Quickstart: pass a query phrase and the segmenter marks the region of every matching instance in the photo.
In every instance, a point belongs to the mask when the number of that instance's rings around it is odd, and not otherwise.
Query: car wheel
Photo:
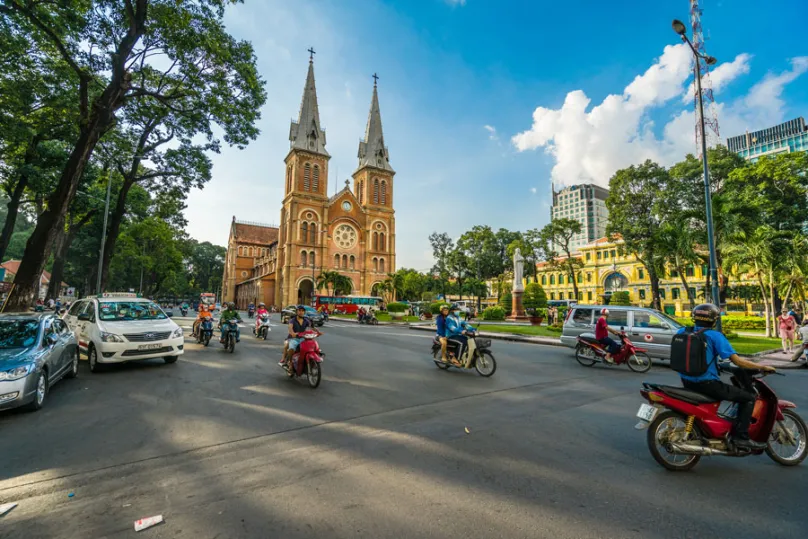
[[[91,374],[92,373],[97,373],[101,371],[103,367],[98,361],[97,350],[92,344],[88,349],[88,361]]]
[[[166,364],[172,364],[177,362],[178,358],[178,356],[167,356],[163,358],[163,359]]]
[[[75,378],[78,376],[79,358],[79,354],[77,348],[72,354],[70,368],[68,372],[65,376],[68,378]]]
[[[31,403],[26,406],[26,410],[31,411],[39,411],[43,406],[48,393],[48,386],[47,373],[44,369],[36,373],[37,378],[36,387],[36,391],[34,399]]]

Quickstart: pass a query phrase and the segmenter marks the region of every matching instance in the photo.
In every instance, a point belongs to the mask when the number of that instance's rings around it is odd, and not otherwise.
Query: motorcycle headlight
[[[178,327],[173,333],[172,336],[172,338],[178,338],[183,337],[183,329]]]
[[[0,380],[5,380],[10,381],[19,379],[24,377],[34,370],[35,365],[32,363],[4,371],[0,371]]]
[[[125,342],[123,338],[119,335],[102,331],[101,334],[101,339],[103,342],[120,343]]]

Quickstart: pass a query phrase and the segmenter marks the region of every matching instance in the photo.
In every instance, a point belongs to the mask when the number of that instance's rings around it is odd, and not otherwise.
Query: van
[[[610,327],[618,331],[624,329],[628,337],[636,346],[648,350],[649,356],[659,359],[669,360],[671,342],[672,338],[683,326],[668,316],[654,309],[641,307],[597,305],[573,305],[564,322],[561,340],[562,344],[574,349],[578,344],[577,340],[579,336],[594,337],[595,324],[603,308],[607,308],[611,312],[608,321]]]

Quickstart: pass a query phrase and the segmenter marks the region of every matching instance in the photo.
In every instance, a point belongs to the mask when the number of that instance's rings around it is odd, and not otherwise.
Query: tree
[[[525,288],[523,299],[523,305],[528,313],[532,316],[539,316],[539,309],[543,309],[547,307],[547,297],[545,292],[539,283],[529,283]]]
[[[263,83],[257,74],[253,50],[249,43],[235,41],[225,30],[222,21],[227,0],[198,0],[194,2],[177,2],[173,0],[107,0],[94,5],[78,0],[59,2],[28,2],[21,0],[0,0],[0,11],[14,31],[31,36],[35,54],[56,55],[71,68],[71,83],[78,87],[72,102],[78,105],[78,134],[71,143],[70,156],[28,242],[8,305],[8,309],[21,309],[30,305],[38,287],[39,278],[52,248],[56,232],[61,227],[84,171],[99,141],[117,123],[116,113],[124,106],[143,99],[199,121],[219,124],[223,129],[225,142],[242,146],[257,135],[256,121],[265,98]],[[205,135],[213,141],[210,129]],[[169,65],[165,71],[156,67]]]
[[[474,274],[471,272],[468,258],[463,250],[459,248],[456,248],[449,253],[447,264],[447,269],[450,276],[456,284],[460,300],[462,300],[464,283],[467,278]]]
[[[579,269],[583,267],[583,263],[580,257],[572,255],[574,250],[571,246],[572,238],[581,233],[582,227],[580,222],[572,219],[564,218],[554,219],[541,230],[538,235],[541,241],[542,249],[546,254],[548,263],[552,267],[561,269],[567,274],[569,282],[573,284],[574,298],[579,299],[579,294],[577,276]]]
[[[443,294],[444,298],[446,297],[446,286],[449,276],[449,260],[450,254],[454,249],[454,243],[446,233],[434,232],[428,237],[433,250],[433,257],[435,261],[432,272],[438,276]]]
[[[390,301],[395,302],[399,296],[403,293],[403,285],[404,279],[402,274],[398,273],[388,273],[384,282],[387,290],[391,295]]]
[[[701,257],[696,251],[697,232],[692,229],[686,219],[673,222],[665,222],[660,229],[660,249],[666,262],[678,275],[689,300],[691,311],[695,306],[695,297],[689,286],[686,275],[686,268],[690,265],[696,264],[702,261]]]
[[[653,308],[661,310],[659,287],[660,274],[664,271],[664,259],[660,244],[660,231],[663,223],[661,215],[662,206],[668,203],[661,195],[668,178],[668,173],[664,168],[648,160],[641,165],[618,170],[610,180],[610,194],[606,202],[609,213],[609,225],[606,232],[611,235],[619,235],[623,241],[622,249],[634,255],[647,269],[651,286]]]

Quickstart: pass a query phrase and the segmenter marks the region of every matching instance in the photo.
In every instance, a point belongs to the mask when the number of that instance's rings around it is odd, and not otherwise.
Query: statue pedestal
[[[507,320],[516,321],[528,321],[529,319],[526,315],[523,305],[522,300],[524,292],[523,290],[512,290],[512,311],[510,315],[506,317]]]

